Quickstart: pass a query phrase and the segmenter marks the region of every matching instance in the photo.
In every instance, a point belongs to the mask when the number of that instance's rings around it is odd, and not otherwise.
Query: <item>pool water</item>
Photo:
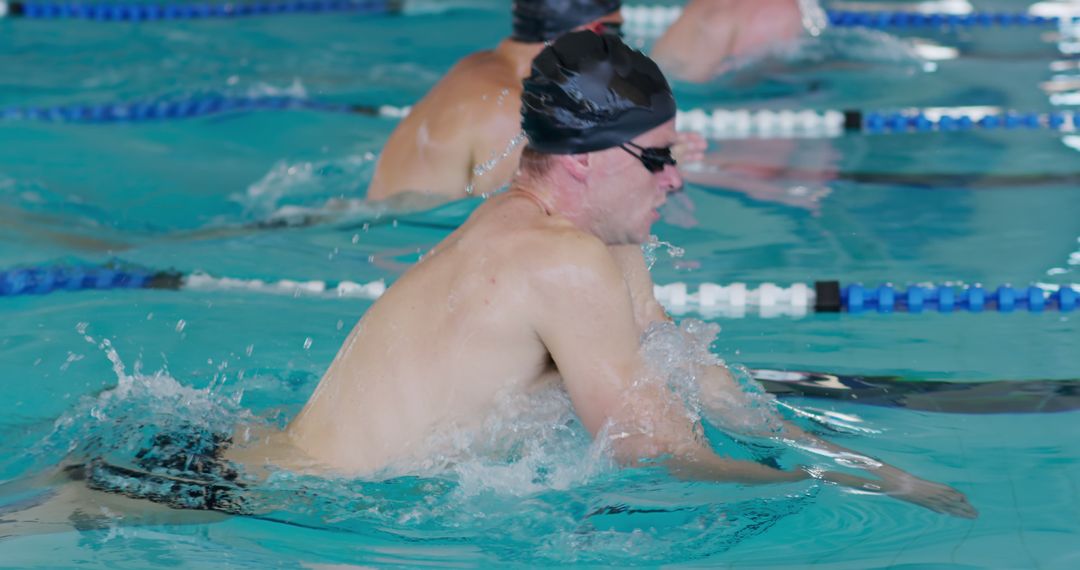
[[[877,568],[1073,568],[1080,564],[1080,449],[1076,414],[941,414],[828,400],[788,399],[786,405],[846,421],[823,429],[838,442],[964,492],[981,514],[977,520],[951,518],[883,497],[853,494],[815,484],[752,487],[683,483],[656,469],[613,470],[593,449],[556,393],[526,411],[534,426],[565,426],[518,442],[511,462],[479,458],[443,472],[373,482],[277,475],[263,499],[271,514],[198,524],[124,526],[103,522],[74,531],[0,539],[0,568],[345,568],[371,566],[488,567],[554,565]],[[267,111],[133,125],[85,125],[0,121],[0,267],[118,260],[147,267],[252,279],[391,281],[472,211],[479,199],[406,214],[385,214],[348,202],[362,197],[393,120],[315,111]],[[1080,137],[1044,130],[841,137],[829,140],[735,141],[713,144],[711,161],[728,167],[715,185],[691,184],[654,232],[686,250],[683,258],[660,257],[653,270],[656,282],[887,282],[1071,283],[1080,281]],[[60,462],[68,451],[105,443],[120,455],[149,431],[250,421],[281,425],[298,411],[370,300],[234,292],[114,290],[0,298],[0,510],[39,492],[20,483]],[[418,99],[460,56],[498,41],[510,26],[504,4],[401,18],[328,15],[134,25],[0,20],[0,105],[61,105],[207,93],[300,95],[347,103],[406,105]],[[763,61],[705,85],[674,85],[680,107],[882,108],[997,104],[1035,112],[1052,108],[1047,85],[1068,87],[1080,71],[1046,30],[1013,28],[887,36],[834,30],[787,62]],[[727,361],[753,367],[964,381],[1080,379],[1080,328],[1075,314],[819,315],[796,319],[713,319],[723,328],[712,350]],[[904,48],[915,37],[958,49],[957,58],[927,63]],[[319,224],[292,228],[269,223],[295,211],[322,212]],[[714,433],[721,450],[746,458],[761,452]],[[1024,8],[1019,2],[987,2],[977,9]]]

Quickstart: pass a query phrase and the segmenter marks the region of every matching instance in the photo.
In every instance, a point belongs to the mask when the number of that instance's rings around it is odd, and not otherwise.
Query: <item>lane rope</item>
[[[696,132],[713,140],[757,138],[832,138],[852,133],[869,134],[897,134],[938,132],[1034,130],[1073,132],[1080,130],[1080,112],[1072,110],[1022,111],[990,106],[957,106],[887,110],[834,110],[700,109],[679,110],[675,123],[679,130]],[[292,96],[200,94],[181,98],[165,98],[95,104],[77,104],[46,107],[30,106],[12,106],[0,108],[0,120],[87,124],[140,123],[190,119],[233,113],[298,110],[357,114],[372,117],[399,120],[411,112],[411,106],[349,104]]]
[[[102,22],[139,22],[286,15],[308,13],[406,14],[423,13],[455,7],[453,1],[443,4],[429,0],[251,0],[240,2],[159,2],[146,3],[82,2],[74,0],[0,0],[0,17],[43,20],[74,19]],[[863,27],[883,29],[924,28],[948,29],[982,27],[1030,27],[1053,26],[1080,20],[1080,6],[1040,2],[1023,11],[978,12],[973,10],[933,11],[924,9],[884,10],[873,7],[862,9],[848,3],[843,9],[823,10],[829,25],[839,27]],[[649,35],[661,32],[679,17],[683,8],[673,5],[628,5],[621,8],[629,34]]]
[[[250,0],[242,2],[83,2],[76,0],[0,0],[0,17],[35,19],[80,19],[91,22],[152,22],[200,19],[346,12],[371,15],[427,13],[462,7],[453,3],[428,0]],[[1080,8],[1074,4],[1038,2],[1025,11],[995,12],[978,12],[970,10],[938,11],[927,9],[882,10],[872,4],[864,10],[853,4],[843,4],[842,10],[822,10],[811,5],[814,14],[807,14],[807,6],[802,6],[811,35],[818,35],[824,26],[904,29],[937,28],[941,29],[984,28],[1048,27],[1080,22]],[[626,33],[637,36],[656,36],[673,23],[683,11],[679,5],[622,5]],[[932,9],[942,7],[927,3]]]
[[[655,285],[656,299],[674,314],[693,312],[708,316],[743,317],[753,313],[765,318],[781,316],[800,317],[813,313],[890,313],[1017,312],[1072,312],[1080,303],[1080,284],[1062,285],[1036,283],[1023,287],[1001,286],[989,289],[979,284],[948,283],[942,284],[916,284],[901,288],[888,284],[870,288],[858,283],[843,285],[836,281],[818,281],[811,284],[798,283],[783,287],[770,283],[751,286],[744,283],[699,283],[694,290],[684,282]],[[173,271],[157,271],[139,267],[111,264],[96,266],[74,265],[49,265],[15,268],[0,272],[0,297],[40,295],[61,291],[140,289],[207,291],[237,291],[282,295],[375,300],[387,290],[384,280],[361,283],[351,281],[239,279],[213,276],[200,272],[186,274]]]

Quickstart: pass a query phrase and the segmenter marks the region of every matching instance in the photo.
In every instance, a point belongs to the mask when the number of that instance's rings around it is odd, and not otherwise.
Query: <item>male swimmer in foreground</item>
[[[694,480],[756,484],[800,481],[813,477],[843,486],[886,494],[942,513],[968,518],[978,514],[961,493],[824,441],[781,419],[779,431],[767,434],[806,449],[862,460],[875,478],[804,468],[786,470],[716,455],[682,401],[647,366],[639,348],[647,322],[635,315],[633,295],[607,246],[643,242],[668,194],[682,185],[673,157],[675,102],[665,78],[651,60],[614,37],[585,31],[566,34],[541,52],[525,82],[520,116],[529,141],[510,189],[478,206],[470,218],[392,285],[355,326],[308,402],[285,430],[249,437],[202,433],[157,436],[129,468],[92,458],[65,471],[97,493],[89,500],[115,513],[118,494],[191,510],[258,515],[246,502],[244,476],[270,466],[297,472],[358,477],[409,473],[409,468],[442,453],[446,434],[479,429],[504,398],[562,386],[583,426],[623,465],[659,460],[677,477]],[[715,411],[750,402],[724,366],[712,366],[698,376],[701,404]],[[46,516],[32,510],[5,519],[31,521]]]
[[[551,41],[567,32],[586,29],[618,36],[622,21],[620,0],[514,0],[513,5],[513,33],[493,50],[479,52],[462,59],[410,112],[408,116],[397,126],[381,153],[366,199],[392,202],[399,207],[436,200],[462,199],[470,194],[485,195],[507,185],[516,172],[525,143],[520,114],[523,79],[529,75],[533,58]],[[618,244],[610,249],[633,294],[637,314],[646,320],[670,320],[653,295],[653,283],[639,246]],[[677,158],[691,163],[703,158],[706,142],[697,134],[680,135],[676,151]]]
[[[682,186],[673,158],[675,102],[667,82],[654,63],[613,36],[584,31],[564,35],[540,53],[524,83],[520,120],[529,141],[509,191],[489,199],[460,227],[400,278],[357,324],[304,409],[287,428],[289,442],[313,467],[351,475],[371,474],[397,463],[414,461],[438,452],[430,446],[446,430],[477,427],[501,397],[561,382],[583,424],[594,437],[607,437],[616,460],[630,465],[649,458],[662,458],[676,475],[691,479],[753,483],[795,481],[812,477],[806,469],[787,471],[715,455],[680,401],[671,397],[663,383],[651,382],[638,345],[649,322],[636,313],[632,293],[608,246],[643,243],[668,194]],[[969,517],[977,515],[962,494],[949,487],[919,479],[892,466],[878,464],[876,481],[837,472],[814,473],[824,480],[865,490],[876,490],[946,514]],[[700,379],[703,401],[713,403],[745,396],[724,367],[716,366]],[[782,437],[831,454],[849,452],[785,422]],[[275,462],[280,449],[259,444],[236,448],[237,459]]]

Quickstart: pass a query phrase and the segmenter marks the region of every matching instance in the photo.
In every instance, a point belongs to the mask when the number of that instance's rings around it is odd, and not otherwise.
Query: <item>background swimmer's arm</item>
[[[655,43],[651,54],[664,70],[686,81],[703,82],[723,71],[722,63],[733,51],[737,39],[736,4],[733,0],[698,0],[687,5],[680,16]]]
[[[621,463],[634,464],[645,458],[667,457],[668,464],[677,475],[704,480],[762,483],[799,480],[809,476],[803,471],[785,472],[752,462],[717,457],[703,438],[699,425],[693,421],[679,398],[672,396],[665,383],[649,379],[639,352],[640,338],[629,291],[620,269],[602,244],[575,240],[561,251],[548,256],[542,267],[537,268],[535,325],[537,334],[553,357],[579,418],[593,436],[607,438],[616,457]]]

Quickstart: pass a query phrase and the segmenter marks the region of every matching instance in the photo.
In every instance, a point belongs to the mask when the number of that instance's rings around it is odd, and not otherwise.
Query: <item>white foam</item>
[[[284,220],[300,217],[362,212],[367,210],[376,211],[361,200],[373,172],[376,156],[370,153],[326,160],[289,162],[279,161],[259,180],[251,184],[243,194],[233,194],[230,199],[242,206],[246,217],[267,221]],[[311,206],[312,201],[319,205]]]

